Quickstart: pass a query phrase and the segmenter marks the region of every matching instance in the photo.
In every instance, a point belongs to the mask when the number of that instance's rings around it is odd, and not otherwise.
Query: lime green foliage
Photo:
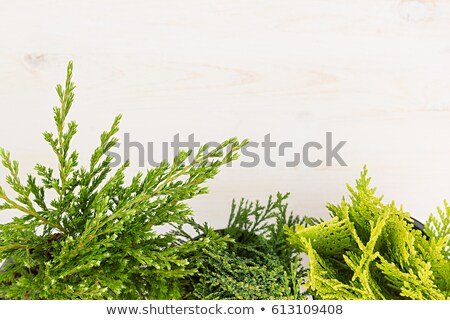
[[[1,209],[12,209],[23,214],[0,226],[0,260],[8,260],[0,274],[0,298],[27,299],[162,299],[180,298],[183,294],[180,279],[193,274],[195,270],[184,257],[199,248],[191,243],[175,246],[175,236],[170,233],[157,233],[155,228],[173,223],[180,223],[193,212],[184,201],[208,191],[202,184],[216,175],[220,167],[236,158],[237,152],[243,144],[234,139],[227,140],[218,147],[208,152],[207,146],[202,147],[191,162],[187,162],[190,151],[181,151],[172,163],[164,162],[158,167],[136,175],[129,184],[125,184],[124,175],[128,162],[114,171],[110,165],[113,159],[105,154],[118,142],[114,135],[118,132],[120,116],[115,119],[110,129],[101,134],[99,146],[94,150],[87,168],[78,164],[78,153],[70,148],[71,141],[77,131],[77,123],[66,121],[74,98],[74,85],[72,81],[72,62],[68,67],[66,84],[57,86],[60,103],[54,110],[56,133],[45,132],[44,136],[59,161],[57,170],[39,164],[35,167],[36,175],[28,175],[24,182],[20,179],[18,163],[10,158],[10,153],[0,148],[2,163],[9,173],[6,181],[16,194],[15,199],[0,188]]]
[[[214,231],[206,225],[201,226],[191,220],[190,222],[200,236],[198,241],[204,244],[200,251],[190,254],[189,261],[196,265],[198,272],[189,278],[187,285],[188,298],[203,299],[303,299],[304,295],[300,291],[300,285],[305,272],[300,263],[300,257],[288,247],[283,229],[284,225],[306,224],[315,222],[311,219],[295,217],[287,212],[285,201],[288,195],[277,194],[275,200],[270,197],[266,205],[242,200],[237,204],[233,201],[232,209],[227,228],[221,231]]]
[[[446,214],[441,212],[441,223],[432,217],[427,229],[429,240],[421,231],[414,229],[408,213],[396,207],[394,203],[384,204],[382,198],[375,195],[375,189],[369,187],[370,178],[367,177],[367,171],[365,167],[355,188],[348,187],[350,194],[350,203],[343,199],[340,205],[328,205],[333,219],[317,225],[308,227],[298,225],[295,229],[286,228],[288,239],[295,248],[308,254],[310,260],[307,285],[315,297],[322,299],[445,299],[450,297],[450,263],[448,259],[449,211],[446,205]]]
[[[427,235],[436,241],[444,241],[445,244],[443,252],[447,260],[450,259],[450,207],[446,201],[444,203],[444,211],[439,207],[437,208],[438,214],[438,218],[431,214],[425,225],[425,231]]]

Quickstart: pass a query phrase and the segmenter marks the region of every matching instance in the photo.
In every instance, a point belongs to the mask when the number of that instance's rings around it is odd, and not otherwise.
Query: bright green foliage
[[[425,225],[425,230],[427,234],[436,241],[444,241],[446,244],[443,250],[443,252],[447,260],[450,259],[450,207],[446,201],[444,203],[444,210],[438,207],[437,209],[438,213],[438,218],[431,214]]]
[[[384,204],[381,197],[375,196],[375,189],[369,187],[370,179],[365,168],[356,184],[356,189],[349,187],[350,195],[350,203],[343,199],[341,205],[328,205],[333,219],[317,225],[308,227],[298,225],[295,229],[286,228],[288,239],[293,246],[299,250],[307,253],[310,259],[307,285],[315,297],[322,299],[445,299],[450,297],[450,262],[448,258],[448,223],[449,219],[447,206],[447,215],[441,214],[442,223],[440,225],[433,217],[426,231],[435,230],[435,234],[429,234],[429,239],[420,231],[415,229],[410,221],[409,214],[396,207],[394,203]]]
[[[304,295],[300,291],[300,285],[305,272],[300,263],[300,257],[288,247],[283,229],[284,225],[306,224],[313,223],[313,219],[295,217],[291,214],[287,214],[287,206],[285,202],[288,195],[277,194],[275,201],[270,197],[266,205],[241,200],[238,206],[233,200],[232,210],[227,228],[219,231],[214,231],[206,225],[200,226],[191,219],[190,224],[197,230],[199,241],[205,245],[197,252],[193,252],[188,258],[197,268],[198,272],[190,277],[186,285],[188,294],[186,298],[203,299],[304,299]]]
[[[115,119],[110,129],[101,134],[99,146],[93,151],[88,167],[83,167],[78,162],[78,153],[70,149],[70,143],[77,130],[76,122],[67,122],[67,117],[72,105],[75,87],[72,81],[72,62],[68,67],[66,84],[57,86],[60,103],[54,110],[56,133],[45,132],[44,137],[51,147],[58,160],[58,169],[54,170],[43,165],[36,165],[36,176],[28,175],[25,181],[20,180],[18,163],[10,158],[10,153],[0,148],[2,163],[9,173],[6,181],[17,195],[14,199],[0,187],[1,209],[15,209],[23,214],[0,226],[0,260],[8,260],[0,274],[0,298],[21,299],[166,299],[179,298],[183,295],[180,279],[193,274],[195,270],[184,257],[190,252],[198,249],[195,244],[187,243],[176,246],[173,233],[156,233],[156,227],[182,222],[192,212],[184,201],[208,191],[202,184],[217,175],[219,167],[237,158],[237,151],[244,145],[235,139],[228,140],[209,152],[207,146],[202,147],[191,162],[187,162],[190,151],[181,151],[172,163],[164,162],[158,167],[136,175],[127,186],[124,181],[124,173],[128,163],[113,171],[110,165],[113,159],[105,154],[118,142],[114,135],[118,132],[120,116]]]

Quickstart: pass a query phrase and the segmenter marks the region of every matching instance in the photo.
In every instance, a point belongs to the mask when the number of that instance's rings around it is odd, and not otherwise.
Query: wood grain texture
[[[94,148],[100,131],[109,126],[115,114],[123,113],[122,132],[130,132],[132,139],[140,141],[170,141],[176,132],[185,137],[192,132],[202,142],[236,136],[260,142],[268,132],[276,142],[290,141],[299,147],[311,140],[324,141],[325,132],[332,131],[335,139],[348,141],[342,152],[348,167],[286,168],[282,161],[274,169],[261,164],[255,168],[228,167],[211,184],[211,193],[191,202],[200,219],[208,219],[220,227],[225,223],[232,197],[264,198],[277,191],[291,192],[291,208],[296,212],[326,217],[326,201],[336,202],[345,192],[345,183],[354,181],[364,164],[368,166],[380,193],[401,203],[417,217],[424,220],[444,198],[450,199],[450,143],[450,1],[387,0],[335,1],[316,0],[252,1],[167,0],[113,1],[1,1],[0,5],[0,145],[10,150],[15,158],[20,160],[23,173],[31,170],[35,162],[55,163],[39,134],[51,126],[51,108],[57,101],[53,87],[64,79],[64,69],[69,59],[75,60],[76,101],[72,116],[80,123],[80,132],[75,142],[85,156]],[[5,221],[11,213],[1,214],[0,221]]]

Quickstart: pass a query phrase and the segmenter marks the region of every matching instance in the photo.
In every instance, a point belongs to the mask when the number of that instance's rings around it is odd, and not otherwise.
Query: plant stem
[[[17,249],[23,249],[21,248],[25,249],[30,248],[30,247],[26,245],[14,244],[9,244],[11,245],[1,246],[0,245],[0,250]]]
[[[0,194],[0,198],[4,199],[7,203],[16,209],[21,211],[34,217],[43,222],[43,223],[53,227],[65,233],[68,231],[64,228],[64,227],[59,224],[56,224],[49,221],[35,211],[22,206],[9,198],[4,194]]]

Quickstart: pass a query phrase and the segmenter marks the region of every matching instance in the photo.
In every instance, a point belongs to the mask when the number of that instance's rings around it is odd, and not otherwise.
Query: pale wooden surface
[[[290,205],[295,212],[326,216],[325,203],[338,201],[345,192],[345,183],[353,181],[364,164],[368,165],[379,191],[400,203],[422,220],[445,198],[450,198],[450,143],[450,1],[399,1],[377,0],[343,1],[309,0],[195,1],[191,0],[125,1],[8,1],[0,0],[0,145],[10,150],[15,158],[20,160],[24,172],[30,170],[36,161],[49,162],[49,151],[39,134],[51,127],[51,107],[57,102],[53,86],[64,79],[64,68],[69,59],[75,60],[76,101],[72,116],[81,125],[76,144],[84,156],[94,148],[99,132],[109,126],[115,114],[123,113],[122,132],[130,132],[133,139],[141,141],[168,141],[177,133],[186,136],[192,132],[203,142],[235,136],[260,141],[269,131],[276,142],[290,141],[299,146],[310,140],[323,141],[326,131],[332,131],[337,140],[349,140],[342,153],[349,167],[292,168],[259,166],[251,169],[233,167],[224,170],[211,185],[211,193],[192,202],[200,218],[211,220],[218,228],[224,225],[232,197],[264,198],[275,191],[291,191]],[[1,213],[0,221],[5,221],[11,213]]]

